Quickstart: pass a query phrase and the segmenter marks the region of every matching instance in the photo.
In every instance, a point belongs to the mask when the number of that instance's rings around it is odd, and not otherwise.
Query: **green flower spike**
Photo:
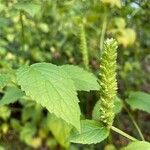
[[[107,39],[104,43],[104,50],[101,57],[100,74],[100,101],[101,99],[100,110],[101,114],[100,119],[109,129],[112,126],[114,117],[113,106],[114,108],[114,99],[116,95],[117,86],[116,75],[116,65],[117,51],[117,42],[113,39]]]
[[[85,32],[84,24],[82,23],[80,26],[80,49],[82,53],[82,56],[83,62],[85,69],[87,69],[88,71],[89,67],[89,62],[88,53],[87,44]]]

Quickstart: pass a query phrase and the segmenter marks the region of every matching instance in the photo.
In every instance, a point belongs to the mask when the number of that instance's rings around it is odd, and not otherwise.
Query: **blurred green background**
[[[83,67],[82,54],[80,47],[80,24],[84,25],[85,32],[86,36],[89,59],[89,64],[90,70],[98,76],[99,68],[100,55],[102,51],[103,42],[105,38],[110,37],[117,39],[119,45],[118,50],[118,77],[118,94],[121,99],[126,99],[130,92],[139,90],[150,93],[150,19],[150,3],[146,0],[62,0],[0,0],[0,72],[4,73],[10,70],[10,68],[16,69],[20,66],[26,64],[30,64],[38,62],[50,62],[58,65],[67,64],[74,64]],[[33,102],[27,100],[23,101],[20,101],[10,105],[0,107],[0,144],[4,146],[6,150],[11,150],[34,149],[45,150],[52,149],[56,150],[63,149],[64,145],[57,139],[47,124],[47,111],[43,108]],[[114,146],[118,148],[125,145],[129,142],[121,137],[113,134],[110,138],[101,144],[93,145],[81,145],[73,144],[69,149],[74,150],[78,149],[85,150],[103,149],[108,150],[115,150]],[[81,101],[80,105],[83,117],[91,118],[91,113],[95,103],[98,99],[97,93],[95,92],[88,93],[80,92],[79,97]],[[150,116],[144,112],[138,111],[134,111],[133,114],[138,122],[147,140],[150,140],[150,133],[148,132],[150,124],[148,120]],[[126,112],[123,110],[116,116],[115,123],[120,127],[132,134],[134,134],[134,128],[128,117]],[[2,98],[6,90],[7,89],[1,89],[0,95]]]

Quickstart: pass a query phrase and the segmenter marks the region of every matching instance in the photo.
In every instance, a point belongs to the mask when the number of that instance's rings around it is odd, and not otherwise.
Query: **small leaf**
[[[66,121],[66,122],[71,124],[79,130],[80,130],[80,111],[78,103],[79,101],[77,97],[77,95],[73,82],[67,74],[61,69],[57,66],[49,63],[38,63],[30,66],[22,67],[17,71],[17,76],[18,84],[21,85],[22,90],[36,102],[47,108],[50,113],[54,113],[58,118],[61,118]]]
[[[69,138],[70,132],[72,128],[73,127],[69,125],[61,119],[57,118],[55,115],[51,114],[49,114],[47,118],[47,124],[48,128],[49,128],[56,139],[60,144],[62,146],[66,148],[70,147],[69,146],[69,140],[68,142]]]
[[[98,100],[95,105],[92,112],[92,119],[97,120],[97,121],[100,120],[100,116],[101,114],[100,109],[101,105],[100,107],[101,102],[102,101]]]
[[[41,7],[39,6],[41,5],[31,2],[26,3],[28,2],[20,2],[16,4],[15,5],[14,7],[19,10],[22,10],[26,12],[27,12],[30,16],[35,17],[33,16],[39,12]]]
[[[138,91],[136,92],[131,92],[129,95],[129,97],[126,101],[131,107],[133,110],[137,109],[145,111],[149,113],[150,113],[150,94],[144,92]]]
[[[31,141],[36,132],[36,128],[33,124],[27,123],[26,123],[24,127],[22,129],[20,133],[20,139],[26,143],[26,144],[30,144]]]
[[[101,116],[100,109],[100,105],[101,101],[99,101],[101,100],[97,101],[92,112],[92,119],[96,120],[100,120],[100,114]],[[116,96],[114,103],[114,108],[113,109],[115,114],[119,113],[121,110],[123,106],[123,104],[121,100],[122,99],[120,99],[117,97]]]
[[[143,141],[139,141],[137,142],[133,142],[126,147],[125,147],[120,150],[150,150],[150,143],[148,142]]]
[[[13,103],[23,96],[24,96],[24,92],[19,89],[15,87],[9,87],[5,93],[5,94],[1,100],[0,101],[0,106],[8,104]]]
[[[120,113],[123,107],[123,103],[121,99],[118,97],[116,97],[114,103],[114,110],[115,114]]]
[[[30,119],[30,122],[33,122],[35,124],[39,122],[43,116],[42,111],[42,106],[38,104],[34,104],[34,106],[30,106],[30,107],[26,105],[25,106],[22,110],[21,117],[22,121],[25,122]]]
[[[77,130],[73,130],[70,137],[70,141],[73,143],[90,144],[94,144],[98,143],[102,141],[108,137],[109,133],[108,129],[105,127],[99,122],[92,120],[82,120],[81,123],[81,132],[80,134]]]
[[[98,79],[91,73],[77,66],[69,65],[64,65],[59,68],[61,68],[69,75],[74,82],[76,89],[76,90],[81,91],[99,90],[99,85],[97,81]]]

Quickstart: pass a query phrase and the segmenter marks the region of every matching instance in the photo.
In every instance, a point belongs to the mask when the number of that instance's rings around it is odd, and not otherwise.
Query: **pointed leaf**
[[[58,118],[62,118],[62,119],[76,127],[79,131],[80,129],[80,110],[79,108],[77,95],[73,82],[67,74],[57,66],[49,63],[38,63],[30,66],[22,67],[17,71],[17,78],[19,85],[21,85],[22,90],[24,90],[28,96],[29,96],[35,101],[43,106],[47,108],[50,113],[54,113]]]
[[[1,100],[0,101],[0,106],[8,104],[13,103],[23,96],[24,96],[24,92],[19,89],[15,87],[9,87],[5,93],[5,94]]]
[[[125,147],[120,150],[150,150],[150,143],[148,142],[143,141],[139,141],[137,142],[133,142],[126,147]]]
[[[81,132],[80,134],[77,130],[73,130],[71,134],[70,141],[74,143],[89,144],[94,144],[98,143],[102,141],[108,137],[109,133],[108,129],[106,128],[99,122],[92,120],[82,120],[81,123]]]
[[[49,128],[56,139],[60,144],[62,146],[66,148],[70,147],[69,146],[69,138],[70,132],[72,128],[72,127],[73,126],[69,125],[61,119],[56,117],[55,115],[51,114],[49,114],[47,118],[47,124],[48,128]]]
[[[131,92],[128,99],[126,101],[131,107],[133,110],[136,109],[142,110],[147,112],[150,113],[150,94],[144,92],[138,91],[136,92]]]
[[[86,71],[81,68],[77,66],[69,65],[64,65],[60,67],[71,77],[71,78],[74,82],[76,89],[76,90],[81,91],[99,90],[99,85],[97,81],[98,79],[94,76],[95,75],[91,73],[87,71]]]

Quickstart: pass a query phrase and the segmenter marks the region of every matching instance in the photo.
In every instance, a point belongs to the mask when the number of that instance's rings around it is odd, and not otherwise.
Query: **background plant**
[[[146,93],[134,91],[144,91],[149,93],[149,39],[149,28],[148,17],[149,9],[148,0],[141,1],[137,0],[133,1],[99,1],[95,0],[89,1],[40,1],[36,0],[30,1],[15,1],[17,0],[8,1],[0,0],[0,64],[1,78],[0,82],[1,88],[1,103],[5,103],[19,99],[19,102],[16,102],[7,106],[1,106],[0,110],[1,122],[1,144],[9,149],[13,146],[5,143],[12,134],[13,138],[9,140],[19,144],[13,144],[16,146],[25,147],[24,143],[30,147],[34,148],[46,146],[55,149],[59,147],[57,141],[60,143],[59,136],[56,137],[52,127],[46,126],[47,118],[47,111],[40,106],[28,100],[30,98],[25,97],[21,98],[23,94],[14,84],[16,81],[14,71],[9,68],[15,69],[24,64],[32,64],[36,62],[50,62],[59,65],[68,63],[71,64],[83,65],[82,52],[80,46],[80,24],[84,22],[84,28],[86,36],[89,62],[89,67],[98,77],[99,69],[99,54],[102,53],[103,42],[106,36],[116,38],[119,44],[118,51],[118,66],[117,70],[118,74],[118,89],[119,97],[124,100],[127,99],[127,103],[131,105],[131,109],[125,102],[125,105],[131,114],[137,121],[143,133],[146,140],[149,141],[149,123],[147,120],[148,114],[142,111],[138,111],[137,109],[141,109],[149,112],[148,102],[149,98]],[[83,119],[84,118],[91,118],[92,110],[99,97],[96,92],[84,93],[86,92],[79,92],[80,106]],[[140,138],[138,133],[132,124],[128,120],[127,112],[124,110],[116,116],[114,124],[125,130],[130,134]],[[73,148],[90,149],[102,148],[111,142],[118,148],[126,145],[128,141],[121,137],[112,134],[113,140],[109,136],[109,140],[95,146],[76,146]],[[118,121],[121,117],[125,118],[122,122]],[[56,141],[50,133],[50,129],[56,139]],[[138,99],[140,96],[142,94],[142,101]],[[116,139],[119,139],[119,143],[115,143]],[[121,105],[120,103],[116,100],[116,104]],[[13,82],[9,82],[10,76],[11,78]],[[55,119],[51,119],[52,123]],[[30,139],[31,143],[26,139]],[[9,74],[4,75],[5,72]]]

